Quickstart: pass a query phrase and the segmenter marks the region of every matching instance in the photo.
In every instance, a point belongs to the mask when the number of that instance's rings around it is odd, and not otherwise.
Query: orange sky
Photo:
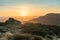
[[[32,6],[33,5],[28,6],[30,5],[26,5],[24,6],[10,6],[6,7],[5,5],[5,8],[0,9],[0,16],[21,16],[22,13],[21,12],[22,10],[26,11],[26,13],[27,15],[25,16],[42,16],[48,13],[59,13],[60,11],[60,9],[52,7],[53,8],[45,8],[34,5]]]
[[[27,20],[37,17],[46,15],[48,13],[60,13],[60,5],[58,5],[60,2],[59,0],[3,0],[5,1],[0,0],[0,17],[17,17],[21,19],[22,20]]]
[[[20,17],[21,20],[27,20],[37,17],[46,15],[48,13],[59,13],[60,11],[59,9],[53,8],[42,8],[41,6],[41,8],[35,5],[32,6],[31,4],[31,6],[27,5],[23,6],[18,6],[12,7],[14,6],[11,7],[9,6],[5,8],[2,8],[2,10],[0,10],[0,16],[3,17]],[[23,12],[23,10],[24,10],[24,11]],[[24,12],[25,12],[25,13],[24,14]],[[23,13],[23,14],[22,15],[22,13]],[[25,16],[24,17],[24,15],[25,15]]]

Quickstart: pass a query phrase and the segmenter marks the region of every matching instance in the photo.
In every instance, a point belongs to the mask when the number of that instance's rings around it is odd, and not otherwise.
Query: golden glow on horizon
[[[21,16],[24,17],[24,16],[28,16],[28,15],[26,10],[22,10],[21,12]]]
[[[27,5],[29,4],[25,5],[25,4],[21,6],[8,6],[1,9],[0,10],[0,16],[3,17],[19,17],[22,21],[27,20],[31,20],[29,19],[36,18],[37,17],[46,15],[48,13],[60,13],[60,9],[56,8],[48,8],[44,7],[46,8],[35,5]]]

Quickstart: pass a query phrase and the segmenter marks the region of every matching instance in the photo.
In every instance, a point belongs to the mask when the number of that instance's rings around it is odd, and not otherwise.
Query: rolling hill
[[[35,18],[29,21],[29,22],[38,23],[46,24],[51,25],[60,25],[60,14],[58,13],[49,13],[44,16],[41,16],[37,18]]]

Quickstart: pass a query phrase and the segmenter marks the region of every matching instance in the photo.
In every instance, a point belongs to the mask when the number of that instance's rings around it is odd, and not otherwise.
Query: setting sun
[[[26,10],[22,10],[21,12],[21,16],[28,16],[28,15]]]

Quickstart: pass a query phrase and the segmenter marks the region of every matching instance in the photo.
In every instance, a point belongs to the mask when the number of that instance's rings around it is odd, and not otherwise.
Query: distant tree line
[[[46,25],[39,23],[26,23],[23,25],[23,29],[22,32],[25,33],[29,33],[35,35],[40,35],[44,37],[46,35],[55,35],[60,36],[60,26],[52,25]]]

